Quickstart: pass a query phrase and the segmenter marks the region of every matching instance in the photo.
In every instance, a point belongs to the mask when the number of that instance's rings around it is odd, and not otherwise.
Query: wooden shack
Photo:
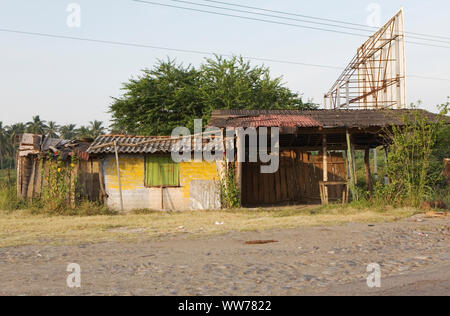
[[[444,172],[444,176],[446,179],[449,186],[450,188],[450,160],[449,158],[445,158],[447,159],[444,159],[444,165],[445,167]]]
[[[77,186],[73,185],[73,195],[91,201],[98,201],[103,199],[100,191],[98,162],[89,157],[87,150],[91,143],[88,141],[66,140],[52,138],[45,136],[33,134],[24,134],[21,139],[17,157],[17,195],[25,199],[39,198],[44,190],[48,185],[48,177],[51,164],[57,163],[56,160],[61,159],[64,165],[68,166],[72,164],[75,159],[71,159],[76,155],[76,162],[73,166],[69,181]]]
[[[382,146],[387,148],[386,138],[382,135],[394,126],[403,126],[403,116],[411,114],[411,110],[238,110],[215,110],[212,115],[209,125],[223,129],[254,128],[279,128],[280,167],[275,174],[264,174],[259,172],[261,163],[242,162],[238,164],[237,175],[242,194],[241,199],[244,206],[326,203],[333,201],[347,202],[351,191],[356,196],[356,174],[355,151],[363,151],[367,190],[372,191],[372,169],[370,163],[370,150]],[[422,110],[413,110],[423,117],[435,119],[435,114]],[[239,142],[245,142],[245,154],[247,158],[249,148],[248,143],[243,139]]]

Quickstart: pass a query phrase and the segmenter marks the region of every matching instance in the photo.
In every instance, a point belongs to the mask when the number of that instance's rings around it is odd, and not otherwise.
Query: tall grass
[[[17,196],[17,192],[15,186],[11,186],[3,184],[0,184],[0,210],[6,210],[10,211],[19,209],[24,206],[24,204]]]

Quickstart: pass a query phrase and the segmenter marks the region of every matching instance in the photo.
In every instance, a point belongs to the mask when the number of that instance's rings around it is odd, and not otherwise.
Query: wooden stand
[[[329,202],[328,196],[326,193],[329,185],[330,186],[344,186],[344,189],[342,195],[342,204],[347,204],[348,202],[348,184],[346,181],[342,181],[326,182],[323,181],[319,182],[320,187],[320,191],[321,201],[322,205],[327,205]]]

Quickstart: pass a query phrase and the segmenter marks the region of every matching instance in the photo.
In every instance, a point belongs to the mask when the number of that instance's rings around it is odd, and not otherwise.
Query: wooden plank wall
[[[48,183],[46,179],[48,177],[50,166],[53,162],[46,160],[48,159],[37,160],[35,156],[19,157],[20,170],[17,187],[19,196],[30,199],[40,197],[45,187],[47,187]],[[77,167],[74,167],[79,171],[75,173],[78,178],[77,193],[84,199],[95,202],[100,200],[100,191],[99,168],[99,162],[91,159],[88,161],[80,161]]]
[[[242,191],[242,201],[244,206],[271,205],[277,205],[301,203],[307,204],[320,203],[320,195],[319,182],[322,181],[323,175],[322,169],[323,165],[323,158],[321,153],[314,155],[309,152],[304,152],[299,149],[285,150],[280,153],[280,166],[277,172],[273,174],[260,174],[261,163],[244,163],[243,168]],[[345,181],[346,177],[346,171],[345,162],[342,153],[333,152],[329,153],[328,162],[328,181]],[[330,201],[336,201],[342,198],[342,188],[338,187],[329,187],[329,197]]]

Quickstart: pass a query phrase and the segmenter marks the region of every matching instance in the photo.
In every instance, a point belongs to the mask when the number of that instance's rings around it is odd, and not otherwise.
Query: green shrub
[[[241,207],[240,192],[239,186],[238,186],[236,177],[235,168],[235,163],[229,163],[226,169],[223,173],[224,173],[222,178],[219,183],[220,195],[222,207],[229,209],[237,208]]]
[[[390,179],[390,185],[377,186],[375,193],[375,198],[383,200],[387,203],[395,206],[400,205],[419,206],[422,202],[431,198],[434,190],[439,182],[439,172],[433,170],[433,156],[438,139],[439,134],[445,125],[444,120],[449,104],[445,104],[440,114],[437,119],[432,121],[427,118],[422,116],[416,111],[411,115],[403,117],[404,126],[394,126],[391,130],[387,130],[388,141],[391,145],[388,157],[387,173]]]

